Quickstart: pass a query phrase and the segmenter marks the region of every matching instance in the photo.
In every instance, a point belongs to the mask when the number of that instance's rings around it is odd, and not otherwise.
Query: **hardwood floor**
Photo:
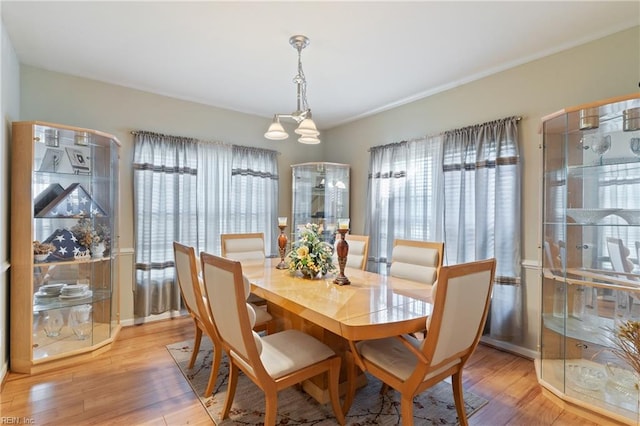
[[[73,425],[211,425],[211,420],[177,367],[165,345],[193,338],[193,325],[186,317],[123,328],[112,350],[89,362],[52,372],[31,376],[10,373],[0,395],[0,424]],[[487,405],[469,419],[471,425],[596,425],[562,409],[543,396],[536,380],[533,362],[480,344],[464,371],[464,387],[490,401]]]

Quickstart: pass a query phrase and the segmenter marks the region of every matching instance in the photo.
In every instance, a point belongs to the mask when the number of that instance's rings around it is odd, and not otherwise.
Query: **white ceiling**
[[[483,2],[265,2],[178,2],[152,1],[55,2],[16,2],[1,0],[2,19],[21,63],[219,107],[270,118],[274,113],[290,113],[296,109],[296,93],[292,78],[296,74],[297,54],[287,41],[292,34],[305,34],[312,42],[302,53],[303,67],[308,81],[307,96],[318,128],[325,129],[435,93],[473,80],[640,24],[640,1],[616,2]]]

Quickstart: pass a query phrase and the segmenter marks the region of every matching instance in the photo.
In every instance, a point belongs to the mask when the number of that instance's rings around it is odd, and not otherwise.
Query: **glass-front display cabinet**
[[[12,129],[11,221],[10,369],[15,372],[31,374],[50,370],[88,358],[109,348],[119,330],[119,321],[117,281],[118,275],[118,239],[117,226],[120,142],[113,136],[92,130],[41,122],[13,122]]]
[[[626,340],[618,337],[623,327],[640,323],[640,217],[640,93],[565,109],[543,119],[542,289],[541,357],[537,365],[540,383],[548,396],[577,409],[598,423],[611,420],[627,424],[640,425],[638,385],[639,373],[623,352],[617,351]],[[640,365],[636,352],[636,369]]]
[[[338,218],[349,218],[350,165],[345,164],[318,162],[292,165],[292,220],[291,229],[292,237],[291,241],[295,241],[297,230],[308,223],[316,223],[323,226],[323,239],[333,245],[334,242]]]

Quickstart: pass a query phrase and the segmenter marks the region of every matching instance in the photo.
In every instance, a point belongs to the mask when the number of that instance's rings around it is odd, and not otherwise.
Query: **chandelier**
[[[289,38],[289,43],[298,51],[298,72],[293,81],[297,87],[297,110],[289,114],[275,114],[272,122],[264,136],[268,139],[275,140],[280,140],[287,139],[289,136],[280,122],[280,118],[293,119],[298,125],[295,133],[299,135],[298,142],[306,144],[319,144],[320,140],[318,137],[319,133],[312,119],[311,112],[306,99],[306,79],[302,68],[301,55],[302,50],[309,44],[309,39],[303,35],[295,35]]]

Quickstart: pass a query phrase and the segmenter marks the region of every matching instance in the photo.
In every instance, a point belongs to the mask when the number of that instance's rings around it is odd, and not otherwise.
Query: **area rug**
[[[235,398],[229,418],[222,421],[220,415],[226,397],[228,366],[226,355],[222,358],[222,363],[212,396],[206,398],[202,396],[208,382],[212,360],[212,344],[208,338],[203,337],[198,357],[192,370],[187,368],[192,351],[192,342],[182,342],[166,346],[169,352],[216,425],[263,425],[265,401],[263,392],[243,373],[239,377]],[[348,425],[397,425],[401,423],[399,394],[392,390],[381,396],[380,391],[381,381],[367,374],[367,385],[357,390],[353,404],[346,418]],[[278,396],[278,416],[276,425],[311,425],[316,426],[335,425],[336,421],[330,404],[322,405],[297,387],[293,387],[281,391]],[[450,383],[442,382],[414,398],[414,423],[418,425],[457,425],[457,417]],[[466,415],[470,416],[486,404],[486,400],[470,392],[464,392]]]

